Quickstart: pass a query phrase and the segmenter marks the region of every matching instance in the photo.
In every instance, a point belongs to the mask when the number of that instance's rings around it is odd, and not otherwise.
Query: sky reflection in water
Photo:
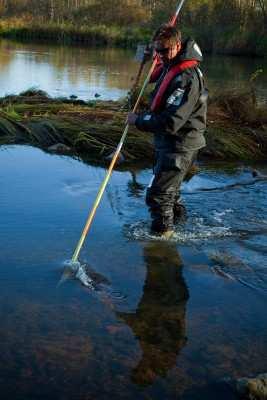
[[[0,44],[0,95],[17,94],[32,87],[44,90],[54,97],[75,95],[84,100],[95,99],[95,94],[100,95],[100,99],[111,99],[116,100],[126,95],[133,83],[133,79],[136,75],[139,67],[134,58],[134,51],[130,50],[114,48],[90,48],[74,46],[67,46],[26,43],[20,43],[1,39]],[[239,89],[243,87],[247,89],[250,76],[257,70],[264,69],[266,65],[266,60],[259,58],[232,57],[218,56],[205,56],[203,66],[208,86],[210,91],[221,91],[222,86],[231,89],[235,87]],[[255,82],[259,98],[267,100],[267,74],[261,73]]]

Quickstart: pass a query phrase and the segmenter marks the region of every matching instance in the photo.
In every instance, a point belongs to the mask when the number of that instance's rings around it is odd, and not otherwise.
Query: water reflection
[[[137,175],[138,171],[134,170],[130,170],[132,171],[129,171],[131,175],[131,179],[127,184],[128,188],[128,192],[131,197],[142,198],[145,189],[145,185],[138,182],[137,177]]]
[[[185,268],[174,244],[159,242],[146,242],[144,249],[142,242],[125,239],[121,231],[126,223],[148,218],[144,205],[144,198],[130,196],[131,185],[148,184],[150,171],[137,172],[127,188],[130,174],[115,171],[109,188],[114,206],[125,214],[121,217],[113,212],[106,195],[81,258],[87,265],[87,273],[102,291],[89,290],[76,280],[69,280],[57,290],[56,285],[62,269],[61,263],[73,249],[97,189],[105,173],[102,169],[89,167],[78,161],[50,155],[29,147],[7,146],[0,154],[0,229],[1,252],[0,257],[0,383],[3,399],[21,400],[62,399],[123,399],[127,400],[170,399],[218,399],[219,389],[212,393],[209,384],[226,377],[252,376],[267,370],[266,349],[266,297],[235,280],[228,280],[212,272],[210,268],[217,266],[236,277],[265,289],[267,280],[266,269],[267,188],[264,182],[231,190],[203,192],[197,189],[215,185],[226,185],[248,177],[238,170],[231,173],[203,168],[199,176],[189,182],[194,195],[184,191],[191,215],[185,237],[186,245],[179,245]],[[229,228],[231,233],[248,231],[245,236],[235,235],[222,239],[214,235],[217,229]],[[198,241],[191,245],[187,233],[195,235]],[[190,308],[187,302],[189,295],[182,273],[190,288]],[[117,300],[120,291],[126,298]],[[146,272],[146,279],[142,292],[142,283]],[[266,166],[259,168],[266,175]],[[128,313],[139,304],[135,313]],[[223,398],[231,399],[227,393]],[[115,309],[125,313],[115,313]]]
[[[134,333],[139,342],[142,352],[142,358],[132,372],[132,381],[137,384],[144,385],[151,384],[158,376],[165,377],[169,370],[175,366],[177,357],[180,351],[186,345],[186,325],[185,321],[186,313],[186,304],[189,297],[188,289],[182,275],[182,261],[178,252],[175,246],[171,244],[162,242],[150,243],[144,247],[144,259],[147,270],[147,273],[142,296],[135,313],[118,313],[119,317],[127,323]]]
[[[51,96],[68,96],[74,94],[80,98],[86,100],[94,97],[95,93],[99,93],[102,99],[117,99],[125,95],[131,86],[132,78],[136,73],[137,63],[134,59],[132,50],[105,48],[88,48],[75,46],[71,47],[69,46],[34,43],[18,43],[5,40],[0,40],[0,68],[1,74],[0,78],[1,96],[10,93],[18,93],[31,87],[37,87],[48,92]]]
[[[10,93],[16,94],[31,87],[37,87],[48,92],[51,96],[69,96],[74,94],[83,100],[93,99],[96,93],[100,94],[100,99],[111,99],[115,100],[126,95],[132,85],[138,69],[138,64],[134,59],[134,50],[111,48],[93,48],[74,46],[68,46],[38,43],[21,43],[1,39],[0,44],[0,96]],[[221,90],[222,85],[227,88],[238,87],[248,87],[251,75],[257,70],[266,68],[266,59],[243,57],[209,56],[205,55],[202,68],[208,81],[208,86],[211,91]],[[255,83],[259,97],[267,99],[267,76],[261,73]]]

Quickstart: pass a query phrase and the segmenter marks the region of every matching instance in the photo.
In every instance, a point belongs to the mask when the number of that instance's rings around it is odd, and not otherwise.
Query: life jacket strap
[[[176,75],[180,74],[180,73],[189,68],[190,68],[194,67],[198,65],[198,61],[194,60],[187,60],[189,61],[184,61],[181,63],[172,67],[168,72],[164,78],[155,96],[151,105],[151,112],[155,112],[159,110],[165,93],[169,85]]]

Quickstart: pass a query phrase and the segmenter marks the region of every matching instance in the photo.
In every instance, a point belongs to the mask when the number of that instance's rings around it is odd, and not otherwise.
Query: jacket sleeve
[[[179,131],[187,121],[192,113],[199,99],[200,93],[198,79],[195,79],[195,75],[191,74],[184,84],[184,79],[179,80],[177,84],[170,94],[169,92],[166,102],[165,109],[159,113],[147,112],[149,113],[140,114],[137,119],[135,124],[138,130],[169,135],[179,135]]]

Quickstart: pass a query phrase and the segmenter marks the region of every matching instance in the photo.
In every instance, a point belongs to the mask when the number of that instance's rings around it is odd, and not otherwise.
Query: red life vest
[[[170,83],[175,76],[187,69],[190,68],[194,67],[198,65],[198,61],[194,60],[185,60],[187,61],[183,61],[179,64],[177,64],[170,68],[170,69],[165,76],[154,98],[150,108],[152,112],[157,112],[160,108],[162,101],[164,95]],[[160,65],[156,65],[156,67],[151,77],[151,81],[153,82],[157,80],[162,72],[163,66],[162,64],[158,64]]]

